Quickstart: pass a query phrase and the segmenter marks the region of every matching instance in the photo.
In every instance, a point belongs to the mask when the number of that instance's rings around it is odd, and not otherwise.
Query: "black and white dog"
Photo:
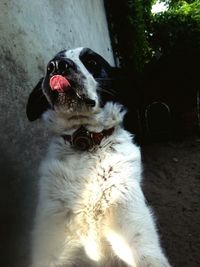
[[[141,170],[142,172],[140,149],[133,142],[131,134],[124,129],[122,125],[125,111],[122,105],[112,100],[113,88],[104,87],[104,83],[113,79],[113,68],[98,54],[87,48],[78,48],[73,50],[61,51],[48,64],[46,74],[30,95],[27,106],[27,117],[32,121],[42,116],[54,132],[54,138],[50,145],[48,153],[41,165],[40,171],[39,198],[33,235],[32,267],[83,266],[115,267],[119,266],[146,267],[169,267],[170,265],[162,250],[151,210],[147,205],[141,189]]]

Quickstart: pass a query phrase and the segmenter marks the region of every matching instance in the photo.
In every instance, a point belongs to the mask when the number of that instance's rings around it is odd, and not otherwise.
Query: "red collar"
[[[84,126],[82,126],[76,130],[72,135],[62,135],[63,139],[71,144],[71,146],[78,150],[85,151],[89,150],[95,146],[100,144],[103,138],[109,136],[113,133],[114,129],[114,127],[110,128],[111,129],[106,129],[99,133],[93,132],[88,131]]]

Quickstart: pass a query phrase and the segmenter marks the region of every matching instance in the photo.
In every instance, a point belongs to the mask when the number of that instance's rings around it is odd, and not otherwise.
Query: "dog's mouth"
[[[67,104],[69,106],[76,102],[79,102],[82,98],[82,96],[78,94],[78,93],[74,88],[72,81],[71,81],[66,77],[62,75],[57,74],[55,75],[51,75],[49,79],[49,90],[51,98],[53,105],[65,105]]]
[[[76,109],[85,107],[87,108],[91,108],[95,106],[96,104],[95,100],[92,99],[87,96],[84,92],[83,86],[77,78],[78,74],[73,78],[69,76],[71,75],[65,76],[67,75],[54,74],[56,75],[50,75],[45,79],[44,84],[45,92],[51,105],[54,107],[62,106],[68,109]]]
[[[53,108],[61,107],[67,110],[71,110],[76,111],[91,108],[96,106],[96,101],[89,96],[85,87],[84,82],[86,78],[84,76],[80,71],[75,63],[71,60],[66,58],[61,57],[57,57],[51,60],[47,66],[47,71],[46,76],[44,80],[43,87],[44,92],[48,100]]]

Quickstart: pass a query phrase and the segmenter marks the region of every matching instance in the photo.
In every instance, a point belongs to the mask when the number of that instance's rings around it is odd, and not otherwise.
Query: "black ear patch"
[[[33,121],[41,117],[42,113],[46,111],[46,110],[50,108],[50,106],[47,100],[45,95],[43,94],[42,87],[42,83],[44,78],[41,78],[40,80],[31,93],[28,99],[28,102],[26,107],[26,111],[27,117],[29,120],[29,121]]]

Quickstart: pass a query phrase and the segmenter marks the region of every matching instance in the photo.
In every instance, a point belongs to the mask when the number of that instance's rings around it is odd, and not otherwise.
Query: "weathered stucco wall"
[[[0,0],[0,39],[1,43],[0,50],[1,61],[0,68],[0,188],[0,232],[2,248],[0,250],[0,266],[5,267],[20,266],[18,267],[28,266],[30,242],[29,241],[30,234],[37,196],[37,170],[40,160],[44,156],[48,137],[40,120],[32,123],[28,122],[25,111],[27,99],[30,92],[44,72],[45,66],[49,59],[60,50],[67,48],[73,48],[81,46],[86,46],[95,50],[107,58],[112,65],[113,60],[103,2],[103,0],[33,0]]]

